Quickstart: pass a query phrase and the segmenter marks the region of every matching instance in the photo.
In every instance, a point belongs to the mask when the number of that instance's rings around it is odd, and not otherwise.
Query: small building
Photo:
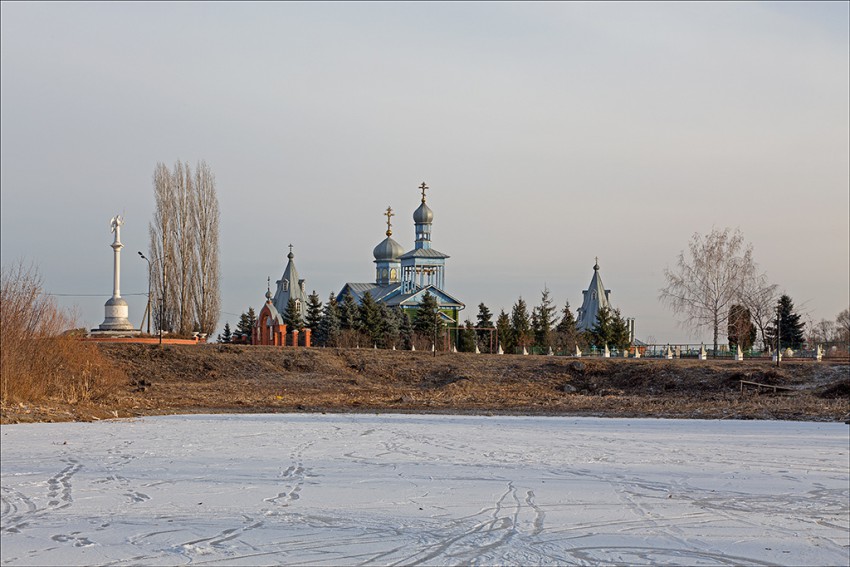
[[[305,280],[300,278],[294,262],[294,256],[291,243],[289,247],[288,261],[281,278],[276,281],[276,291],[273,297],[269,288],[266,293],[266,300],[258,315],[256,326],[253,331],[252,344],[283,346],[287,345],[296,346],[300,344],[310,347],[310,329],[304,329],[300,339],[298,330],[292,330],[287,337],[287,327],[282,314],[286,312],[287,306],[290,300],[294,300],[296,308],[303,319],[306,314],[307,297],[305,284]]]
[[[577,311],[577,315],[576,326],[579,331],[589,331],[596,325],[598,312],[603,308],[612,309],[609,300],[610,290],[605,289],[599,272],[598,257],[593,267],[593,275],[587,290],[583,290],[583,298],[582,305]]]

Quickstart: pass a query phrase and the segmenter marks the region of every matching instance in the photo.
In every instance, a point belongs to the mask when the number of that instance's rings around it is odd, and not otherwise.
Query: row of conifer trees
[[[574,351],[576,346],[584,350],[591,346],[599,348],[627,348],[630,342],[628,326],[618,310],[600,309],[595,328],[579,333],[568,301],[559,314],[547,289],[543,289],[540,303],[529,312],[527,303],[520,297],[513,306],[509,315],[503,309],[493,322],[493,313],[484,303],[480,303],[475,323],[468,319],[458,328],[449,328],[439,319],[437,298],[426,292],[416,310],[412,312],[376,302],[369,292],[365,293],[359,306],[349,292],[338,302],[332,292],[327,301],[322,303],[315,291],[307,297],[306,314],[303,319],[293,298],[281,315],[289,330],[311,329],[313,345],[336,347],[367,347],[411,349],[431,348],[434,344],[439,351],[454,346],[461,352],[496,352],[500,346],[504,352],[514,352],[524,349]],[[252,308],[241,315],[235,332],[226,323],[220,342],[250,342],[251,332],[256,323],[256,316]]]

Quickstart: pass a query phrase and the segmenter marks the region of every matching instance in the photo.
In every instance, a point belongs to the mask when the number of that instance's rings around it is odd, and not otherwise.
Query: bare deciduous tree
[[[742,285],[739,298],[741,303],[749,310],[752,321],[758,330],[764,349],[768,347],[767,329],[773,325],[776,315],[776,305],[779,294],[777,285],[769,283],[765,274],[760,274],[753,270],[752,272],[743,274]]]
[[[850,343],[850,307],[840,312],[836,318],[836,331],[838,335],[838,340],[846,343]]]
[[[220,313],[219,225],[220,216],[215,184],[215,178],[206,162],[202,161],[196,167],[193,189],[193,204],[197,246],[197,275],[193,292],[195,317],[202,333],[211,334],[216,327]]]
[[[175,240],[175,216],[171,173],[165,164],[158,163],[153,176],[155,207],[154,217],[149,226],[150,242],[150,251],[152,262],[152,295],[151,302],[156,328],[167,331],[173,331],[175,319],[174,312],[176,304],[175,297],[170,291],[174,291],[169,279],[174,276]]]
[[[154,176],[154,187],[156,211],[149,228],[152,263],[152,306],[158,328],[187,335],[197,328],[208,335],[214,331],[220,313],[219,231],[219,211],[214,177],[208,165],[203,161],[198,164],[194,175],[189,165],[178,161],[171,171],[162,163],[156,165]]]
[[[664,273],[668,285],[660,290],[659,299],[671,307],[674,312],[685,316],[683,324],[693,329],[708,328],[712,330],[714,349],[718,348],[720,331],[727,322],[731,305],[740,297],[744,281],[757,271],[752,258],[752,246],[745,243],[741,231],[727,228],[723,230],[713,229],[708,235],[694,234],[690,242],[687,257],[684,251],[680,252],[675,269],[665,268]]]

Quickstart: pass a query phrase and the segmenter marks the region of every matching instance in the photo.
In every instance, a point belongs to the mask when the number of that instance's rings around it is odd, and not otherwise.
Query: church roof
[[[598,262],[593,267],[594,273],[587,290],[583,291],[583,302],[579,312],[579,316],[576,323],[579,330],[590,330],[596,325],[597,315],[600,309],[605,308],[611,308],[608,298],[610,291],[605,289],[599,272],[599,267]]]
[[[367,291],[371,294],[374,300],[392,306],[412,307],[418,305],[421,300],[421,296],[427,291],[437,298],[438,304],[442,307],[455,307],[463,310],[466,305],[447,293],[431,285],[418,289],[411,293],[404,294],[400,293],[402,285],[397,283],[386,286],[380,286],[373,283],[356,283],[350,282],[345,284],[336,299],[341,302],[346,291],[350,291],[358,305]]]
[[[374,283],[359,283],[349,282],[344,285],[341,291],[338,295],[337,300],[341,301],[346,291],[350,291],[355,301],[359,304],[366,292],[369,292],[375,301],[381,302],[386,298],[401,289],[401,283],[395,283],[385,286],[381,286]]]
[[[445,259],[451,257],[432,248],[424,249],[426,248],[417,248],[402,255],[400,259],[417,258],[422,258]]]
[[[282,276],[277,282],[277,288],[273,300],[275,306],[279,312],[285,312],[289,299],[292,298],[300,301],[301,314],[303,317],[306,313],[306,292],[302,289],[304,280],[300,279],[298,272],[294,263],[294,255],[290,247],[290,253],[287,255],[288,261]]]
[[[411,293],[405,294],[399,294],[392,297],[386,302],[388,306],[392,306],[413,307],[418,305],[421,301],[422,296],[427,292],[436,298],[440,308],[451,307],[462,309],[466,306],[457,299],[432,285],[428,285]]]
[[[267,325],[283,325],[284,321],[282,316],[271,301],[268,299],[264,306],[268,308],[270,314],[269,319]]]

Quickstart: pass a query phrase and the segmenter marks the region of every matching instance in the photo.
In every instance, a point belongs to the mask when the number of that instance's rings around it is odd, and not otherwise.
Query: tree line
[[[680,252],[675,267],[664,269],[666,286],[659,291],[659,299],[676,313],[683,316],[682,325],[694,330],[707,329],[712,330],[714,349],[718,349],[720,334],[725,330],[730,347],[741,346],[743,350],[749,350],[760,340],[762,348],[800,349],[805,341],[805,324],[797,312],[789,295],[779,293],[777,284],[772,284],[754,261],[752,245],[746,242],[740,229],[714,229],[707,236],[695,232],[686,250]],[[850,310],[844,310],[836,319],[834,324],[826,320],[810,326],[809,343],[850,342]]]
[[[376,302],[368,291],[364,294],[359,305],[349,292],[339,302],[332,292],[323,304],[315,291],[307,297],[306,316],[302,318],[293,298],[281,315],[289,330],[311,329],[312,343],[319,346],[397,348],[409,350],[413,347],[441,350],[455,346],[458,351],[494,353],[501,347],[504,352],[513,352],[521,348],[532,349],[574,351],[576,346],[584,350],[591,346],[601,349],[606,345],[612,348],[628,348],[630,341],[628,325],[618,310],[601,309],[594,329],[579,333],[568,301],[559,314],[547,289],[543,289],[540,302],[529,311],[527,303],[520,296],[509,314],[502,310],[494,323],[492,311],[483,303],[479,303],[476,323],[468,319],[460,326],[449,328],[439,314],[437,298],[426,292],[416,310],[406,310]],[[249,343],[258,319],[252,307],[240,316],[235,331],[226,323],[219,342]]]

